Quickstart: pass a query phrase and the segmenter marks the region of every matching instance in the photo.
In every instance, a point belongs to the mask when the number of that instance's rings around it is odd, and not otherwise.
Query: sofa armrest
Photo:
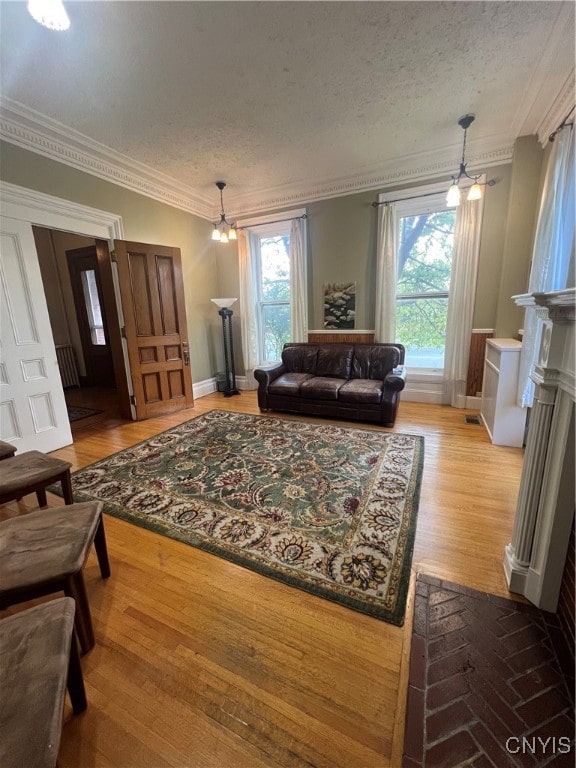
[[[258,381],[259,385],[267,390],[269,385],[280,376],[287,371],[286,367],[282,362],[280,364],[266,368],[259,368],[254,370],[254,378]]]
[[[398,366],[392,370],[392,372],[387,375],[384,380],[384,388],[390,391],[400,392],[404,389],[406,381],[406,368],[403,366]]]

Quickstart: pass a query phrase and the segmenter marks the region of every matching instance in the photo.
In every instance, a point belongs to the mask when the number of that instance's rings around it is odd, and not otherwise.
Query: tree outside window
[[[444,365],[446,327],[456,212],[452,209],[440,210],[399,217],[398,274],[396,304],[396,338],[406,346],[406,364],[411,367],[433,369],[442,369]]]
[[[283,345],[290,340],[290,235],[287,233],[260,237],[258,294],[260,355],[262,365],[280,361]]]

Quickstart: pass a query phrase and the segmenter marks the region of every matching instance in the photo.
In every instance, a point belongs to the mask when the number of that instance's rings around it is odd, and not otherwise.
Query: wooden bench
[[[83,570],[90,548],[94,543],[102,577],[109,578],[110,570],[102,514],[102,502],[93,501],[36,511],[0,522],[0,607],[5,607],[63,591],[68,596],[74,598],[76,605],[75,619],[78,636],[83,653],[91,649],[95,642],[89,605],[83,577]]]
[[[0,620],[0,691],[0,765],[4,768],[52,768],[56,765],[60,741],[65,694],[68,689],[74,713],[78,714],[86,709],[87,705],[81,666],[74,631],[74,600],[64,597],[25,610]]]
[[[37,451],[29,451],[3,459],[0,463],[0,505],[21,498],[27,494],[35,492],[37,496],[39,507],[47,506],[46,487],[57,482],[61,483],[64,500],[67,505],[74,502],[73,498],[70,474],[71,463],[62,460]]]

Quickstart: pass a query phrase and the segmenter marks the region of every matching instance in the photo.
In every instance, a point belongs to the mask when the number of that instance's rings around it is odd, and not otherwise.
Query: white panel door
[[[3,217],[0,220],[0,335],[1,339],[0,360],[0,438],[15,445],[20,452],[33,449],[48,452],[72,443],[72,438],[45,297],[31,223]]]

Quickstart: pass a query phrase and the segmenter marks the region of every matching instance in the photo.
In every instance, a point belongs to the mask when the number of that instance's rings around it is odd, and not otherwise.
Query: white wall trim
[[[122,217],[113,213],[85,206],[60,198],[8,183],[3,181],[0,185],[0,199],[3,215],[53,229],[60,229],[110,241],[124,238]]]
[[[216,379],[213,377],[199,382],[193,383],[193,394],[194,400],[217,391]]]

